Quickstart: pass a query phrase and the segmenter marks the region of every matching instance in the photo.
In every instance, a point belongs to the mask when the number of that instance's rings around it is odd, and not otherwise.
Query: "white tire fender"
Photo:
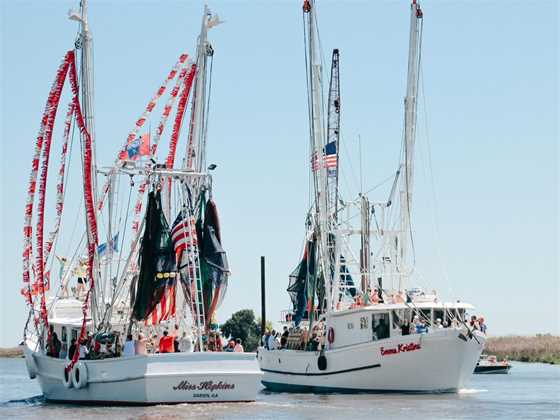
[[[88,382],[88,376],[87,367],[84,362],[80,361],[74,367],[72,371],[72,384],[76,389],[80,389],[86,386]]]
[[[63,366],[62,375],[62,382],[65,388],[69,389],[70,388],[73,386],[72,376],[72,371],[68,371],[66,368],[66,366]]]

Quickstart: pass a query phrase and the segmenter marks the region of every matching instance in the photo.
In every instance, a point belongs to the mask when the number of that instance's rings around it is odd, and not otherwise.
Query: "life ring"
[[[68,389],[72,387],[73,385],[72,375],[72,371],[68,371],[66,368],[66,366],[63,367],[62,382],[64,386],[64,387]]]
[[[333,327],[329,327],[327,338],[330,345],[331,344],[334,342],[335,337],[335,333]]]
[[[88,381],[87,366],[82,362],[78,362],[74,367],[72,371],[72,383],[75,388],[78,389],[82,388],[86,386]]]
[[[31,379],[35,379],[38,371],[36,363],[32,354],[29,354],[29,355],[25,357],[26,368],[27,368],[29,378]]]

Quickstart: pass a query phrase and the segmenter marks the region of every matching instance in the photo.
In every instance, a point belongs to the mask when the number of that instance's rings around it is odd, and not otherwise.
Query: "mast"
[[[81,100],[85,125],[92,140],[91,172],[93,199],[93,207],[97,208],[96,197],[97,199],[97,175],[96,158],[94,112],[94,100],[93,53],[92,49],[93,39],[89,28],[88,15],[88,0],[81,0],[79,13],[70,11],[69,18],[80,22],[81,30],[80,35],[76,43],[76,49],[81,48],[80,65]],[[103,290],[103,284],[96,288],[92,294],[92,302],[91,315],[96,326],[98,315],[98,292]],[[94,261],[93,273],[99,274],[99,263],[97,253],[96,254]],[[88,228],[88,241],[92,242],[94,238],[89,238],[90,234]],[[83,155],[85,146],[82,141],[82,153]],[[87,213],[86,215],[86,224],[87,222]]]
[[[361,239],[360,260],[361,290],[365,301],[369,300],[370,270],[370,228],[371,208],[370,203],[366,195],[361,195]]]
[[[417,0],[412,0],[410,22],[407,87],[404,103],[405,107],[405,121],[403,147],[404,178],[402,177],[400,196],[401,196],[401,232],[399,240],[400,254],[398,259],[399,277],[398,291],[402,291],[404,287],[403,280],[412,270],[411,256],[412,240],[411,219],[413,179],[414,169],[413,165],[417,114],[417,102],[418,80],[420,60],[421,24],[423,13]]]
[[[327,171],[324,162],[325,145],[324,136],[324,126],[321,58],[318,39],[318,31],[314,0],[304,0],[303,6],[304,20],[304,31],[306,42],[306,55],[308,106],[310,126],[310,136],[311,168],[313,179],[315,203],[315,212],[313,220],[318,247],[319,268],[323,273],[327,294],[327,312],[330,312],[332,305],[332,283],[333,273],[326,265],[328,261],[328,212]]]
[[[340,87],[339,64],[339,49],[334,49],[332,54],[330,84],[328,98],[327,135],[327,144],[325,147],[325,163],[327,171],[328,231],[327,241],[328,251],[328,272],[331,273],[331,277],[333,288],[337,285],[340,277],[339,270],[339,265],[337,262],[339,253],[336,234],[338,221],[339,165],[340,121]]]
[[[205,5],[197,47],[196,70],[197,72],[192,101],[192,113],[187,146],[187,151],[183,165],[184,168],[194,170],[198,172],[202,171],[206,164],[206,137],[207,129],[206,125],[207,109],[207,77],[208,57],[213,57],[214,51],[212,46],[207,39],[208,30],[220,23],[218,16],[213,16],[207,5]]]

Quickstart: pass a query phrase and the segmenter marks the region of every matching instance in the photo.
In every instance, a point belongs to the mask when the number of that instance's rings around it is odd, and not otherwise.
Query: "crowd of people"
[[[282,333],[278,332],[275,330],[267,330],[261,340],[263,347],[268,350],[283,349],[304,350],[317,351],[321,350],[324,345],[324,322],[322,319],[311,328],[311,336],[307,327],[292,327],[284,326]]]
[[[61,341],[51,325],[51,329],[46,347],[47,356],[66,359],[70,359],[75,353],[78,347],[79,359],[90,359],[94,360],[115,357],[129,357],[140,355],[186,352],[198,351],[198,343],[193,342],[193,338],[185,331],[181,333],[179,326],[175,325],[173,330],[166,329],[159,335],[155,330],[152,334],[140,332],[127,334],[123,343],[119,332],[115,332],[92,335],[90,332],[80,344],[76,338],[71,339],[70,347],[66,348],[66,344]],[[205,351],[245,352],[241,338],[230,338],[224,346],[219,331],[212,331],[203,337],[203,346]]]

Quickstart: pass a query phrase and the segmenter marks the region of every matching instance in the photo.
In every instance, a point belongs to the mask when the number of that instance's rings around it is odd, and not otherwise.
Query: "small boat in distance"
[[[482,354],[480,359],[475,368],[473,374],[508,374],[512,366],[507,359],[501,360],[503,361],[498,361],[496,356],[492,355],[486,355]]]

